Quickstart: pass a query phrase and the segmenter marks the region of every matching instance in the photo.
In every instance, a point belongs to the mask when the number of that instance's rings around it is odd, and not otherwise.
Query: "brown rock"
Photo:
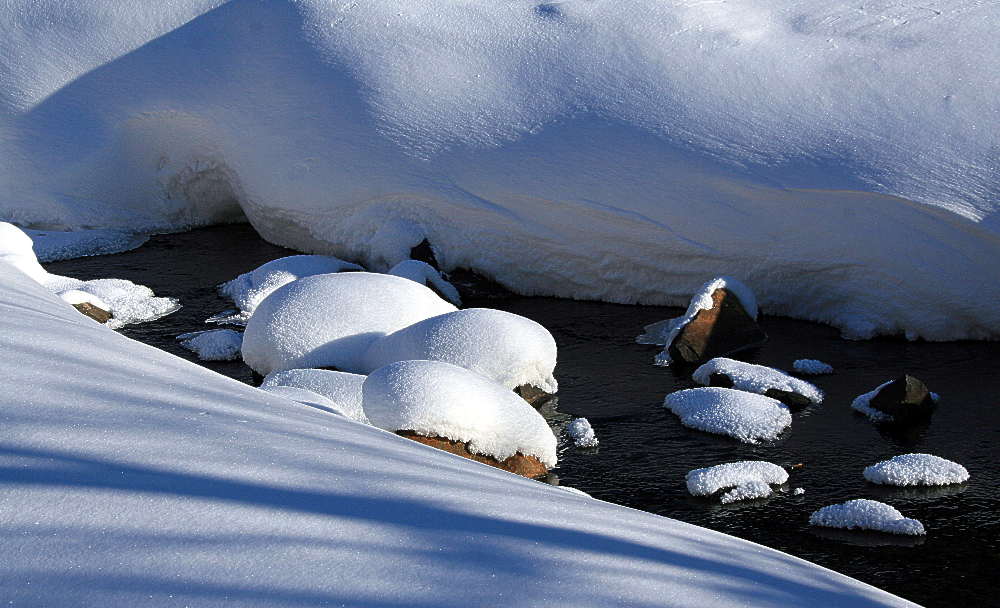
[[[736,296],[724,288],[718,288],[712,295],[713,305],[712,309],[699,311],[691,321],[682,328],[669,347],[669,353],[672,360],[699,363],[715,357],[725,355],[762,344],[767,338],[766,334],[746,311]]]
[[[424,436],[409,430],[399,430],[396,434],[432,447],[511,472],[515,474],[534,479],[544,477],[548,474],[547,468],[536,457],[525,455],[519,452],[501,462],[492,457],[473,453],[468,450],[466,443],[451,440],[446,438],[433,436]]]
[[[893,417],[893,422],[905,423],[929,418],[934,410],[935,403],[924,383],[916,378],[905,374],[880,390],[869,402],[870,407]]]
[[[73,304],[73,305],[78,311],[100,323],[104,324],[105,323],[112,318],[112,314],[94,305],[87,302],[81,302],[83,303]]]
[[[532,406],[537,408],[552,399],[554,395],[546,392],[532,385],[525,384],[515,388],[514,392],[520,396]]]

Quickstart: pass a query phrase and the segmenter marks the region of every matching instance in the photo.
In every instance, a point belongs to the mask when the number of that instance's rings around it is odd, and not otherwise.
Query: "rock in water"
[[[102,324],[107,323],[112,317],[111,313],[88,302],[74,303],[73,305],[78,311],[87,316]]]
[[[536,408],[541,406],[553,398],[554,395],[530,384],[524,384],[515,388],[514,392],[521,397],[531,405]]]
[[[690,363],[696,363],[759,345],[768,339],[766,334],[744,308],[739,299],[726,288],[718,288],[712,294],[712,308],[699,310],[692,320],[682,327],[669,347],[671,359],[684,361]]]
[[[881,387],[868,403],[869,407],[891,417],[892,422],[905,423],[926,419],[930,417],[935,406],[935,399],[922,381],[905,373],[899,378]]]
[[[410,430],[399,430],[396,434],[432,447],[511,472],[515,474],[534,479],[546,476],[549,470],[538,458],[518,452],[502,461],[487,455],[479,454],[469,451],[467,442],[455,441],[446,438],[434,436],[424,436]]]

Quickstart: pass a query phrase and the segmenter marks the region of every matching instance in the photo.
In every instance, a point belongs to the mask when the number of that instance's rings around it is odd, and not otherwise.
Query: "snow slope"
[[[270,606],[336,605],[385,607],[497,605],[596,606],[745,606],[908,606],[912,604],[828,570],[754,544],[675,521],[589,499],[460,458],[245,385],[126,338],[86,318],[7,264],[0,263],[0,382],[6,389],[0,399],[0,528],[4,549],[0,577],[5,600],[17,605]]]
[[[202,0],[123,4],[115,0],[9,0],[0,10],[0,217],[33,228],[173,229],[246,216],[268,240],[306,251],[360,260],[375,271],[389,269],[426,237],[445,270],[469,266],[525,293],[683,306],[702,281],[725,273],[743,278],[769,313],[825,321],[857,339],[894,331],[931,339],[1000,337],[1000,269],[993,262],[1000,252],[1000,119],[1000,4],[970,0],[933,4],[823,0],[716,2],[685,0],[506,1]]]

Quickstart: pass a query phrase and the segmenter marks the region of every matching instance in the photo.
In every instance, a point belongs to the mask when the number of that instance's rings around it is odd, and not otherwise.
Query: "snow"
[[[586,448],[593,448],[598,446],[599,442],[591,425],[587,418],[575,418],[568,423],[566,427],[566,431],[569,436],[577,447]]]
[[[364,375],[326,370],[310,369],[290,369],[269,374],[264,380],[261,389],[271,389],[281,386],[311,391],[336,404],[345,417],[366,424],[370,423],[364,411],[362,401],[362,385],[366,379]]]
[[[298,403],[342,416],[347,417],[342,406],[335,402],[317,393],[307,389],[290,386],[278,385],[262,385],[260,389],[274,395],[280,396]]]
[[[909,602],[806,561],[743,540],[647,513],[573,495],[565,490],[514,476],[259,390],[102,328],[8,265],[0,261],[0,334],[3,338],[0,378],[7,397],[1,400],[4,557],[0,562],[5,601],[31,606],[198,606],[407,605],[452,607],[514,604],[554,606],[662,605],[723,607],[808,605],[816,607],[913,606]],[[162,3],[135,3],[146,11],[164,10]]]
[[[252,314],[260,302],[277,289],[300,278],[321,274],[335,273],[350,270],[363,270],[360,266],[331,256],[311,255],[295,255],[272,260],[219,286],[220,294],[230,298],[243,313]]]
[[[111,307],[100,298],[94,294],[79,290],[69,289],[58,293],[59,297],[68,304],[75,305],[87,303],[107,312],[110,312]]]
[[[799,496],[805,494],[805,489],[800,487],[796,487],[791,493],[795,496]]]
[[[851,407],[855,410],[864,414],[873,422],[892,422],[893,416],[884,413],[870,406],[870,402],[878,393],[882,388],[892,383],[892,379],[880,385],[873,390],[856,397],[853,401]]]
[[[930,486],[963,483],[969,479],[969,474],[966,468],[955,462],[931,454],[911,453],[896,456],[865,468],[863,477],[872,483],[897,486]]]
[[[799,359],[793,362],[793,368],[795,372],[808,375],[816,375],[833,374],[834,368],[830,365],[821,361],[813,359]]]
[[[365,353],[376,340],[412,324],[437,315],[455,311],[455,307],[441,299],[429,289],[410,280],[388,275],[362,272],[323,274],[306,277],[284,285],[260,303],[246,325],[242,352],[244,360],[251,368],[263,375],[287,369],[333,367],[340,371],[366,373]]]
[[[669,347],[681,329],[694,319],[699,311],[713,309],[713,302],[712,295],[716,290],[724,288],[737,297],[746,312],[755,320],[759,314],[755,297],[751,289],[741,282],[731,277],[717,277],[706,282],[698,289],[690,299],[685,313],[679,317],[658,322],[645,327],[645,332],[636,338],[636,342],[640,344],[653,344]]]
[[[243,337],[241,333],[228,329],[218,329],[205,331],[187,333],[177,336],[177,339],[184,348],[193,352],[202,360],[209,361],[226,361],[239,359]]]
[[[422,359],[446,362],[472,370],[510,389],[523,385],[532,385],[550,394],[558,392],[558,384],[553,374],[557,358],[557,348],[554,338],[545,328],[536,322],[515,314],[494,309],[470,308],[435,316],[406,327],[373,342],[365,357],[365,371],[373,370],[396,361]]]
[[[772,440],[777,438],[783,430],[791,425],[791,414],[786,406],[772,398],[727,388],[705,387],[678,391],[667,395],[663,405],[681,418],[682,425],[712,433],[727,435],[748,443],[756,443],[762,440]]]
[[[855,499],[843,503],[826,506],[814,512],[810,517],[809,524],[818,526],[836,528],[872,530],[904,535],[926,535],[924,527],[918,520],[903,517],[901,513],[890,505],[869,499]]]
[[[763,394],[772,389],[799,394],[815,404],[823,402],[823,393],[812,384],[793,377],[777,369],[743,362],[723,357],[719,357],[710,360],[696,369],[692,376],[695,382],[704,385],[710,385],[710,377],[714,374],[722,374],[730,378],[734,384],[732,388],[753,393]]]
[[[158,319],[177,311],[181,306],[177,299],[166,297],[157,297],[152,290],[145,286],[136,284],[124,279],[95,279],[86,281],[64,276],[49,274],[45,283],[46,287],[60,296],[65,293],[72,292],[68,297],[74,300],[84,299],[86,293],[95,298],[92,303],[106,303],[101,308],[112,313],[113,317],[105,324],[108,328],[117,329],[126,325],[146,322]]]
[[[613,2],[336,1],[262,2],[199,0],[126,4],[112,0],[5,2],[0,29],[0,77],[0,218],[43,230],[97,228],[151,233],[247,217],[268,240],[304,251],[355,259],[380,272],[407,258],[408,248],[427,238],[445,271],[467,266],[523,294],[682,306],[704,278],[728,273],[745,279],[770,313],[830,323],[854,339],[897,333],[934,340],[1000,338],[1000,289],[997,161],[1000,42],[993,36],[1000,6],[978,0],[955,0],[942,10],[895,2],[859,3],[842,0],[703,2],[693,0]]]
[[[16,226],[5,222],[0,222],[0,262],[4,262],[16,268],[37,282],[43,284],[48,280],[48,273],[39,263],[33,251],[33,244],[31,238]]]
[[[457,307],[462,305],[460,296],[456,288],[442,276],[440,272],[425,262],[417,260],[404,260],[391,268],[387,274],[409,279],[432,288]]]
[[[364,411],[375,426],[389,431],[408,430],[427,436],[436,436],[467,443],[469,451],[503,461],[517,453],[535,457],[549,468],[556,465],[556,438],[542,416],[521,398],[508,389],[464,368],[438,361],[417,360],[392,363],[371,373],[363,384],[363,399]]]
[[[41,262],[50,262],[87,256],[113,254],[131,250],[140,246],[148,240],[148,236],[123,231],[94,229],[68,232],[64,231],[38,230],[25,230],[34,243],[34,251]]]
[[[686,476],[686,485],[690,494],[696,496],[709,496],[727,488],[735,489],[722,495],[721,500],[725,503],[754,498],[762,498],[772,495],[771,484],[777,485],[784,484],[788,479],[788,475],[784,468],[768,462],[760,461],[742,461],[721,464],[710,467],[692,470]]]

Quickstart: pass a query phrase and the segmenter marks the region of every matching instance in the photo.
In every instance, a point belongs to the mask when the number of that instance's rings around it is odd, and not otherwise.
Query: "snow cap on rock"
[[[677,391],[666,396],[663,405],[679,416],[685,426],[708,432],[727,435],[748,443],[777,438],[784,429],[791,425],[791,415],[788,408],[777,400],[764,396],[726,388],[707,387]]]
[[[721,374],[732,380],[734,389],[760,394],[773,390],[800,395],[810,403],[817,404],[823,402],[823,393],[813,384],[791,376],[780,370],[760,365],[757,365],[723,357],[715,357],[697,368],[693,373],[692,378],[701,385],[709,385],[713,374]]]
[[[955,462],[931,454],[911,453],[896,456],[888,460],[877,463],[864,469],[864,478],[873,483],[897,486],[930,486],[963,483],[969,479],[969,473],[965,467]]]
[[[878,531],[904,535],[926,535],[924,527],[918,520],[906,518],[896,509],[888,504],[868,499],[855,499],[843,503],[826,506],[816,511],[810,516],[809,523],[816,526],[847,529],[858,529]]]
[[[219,286],[219,292],[231,299],[242,312],[252,313],[261,301],[280,287],[304,277],[324,274],[363,270],[360,266],[332,256],[316,255],[294,255],[272,260]]]

